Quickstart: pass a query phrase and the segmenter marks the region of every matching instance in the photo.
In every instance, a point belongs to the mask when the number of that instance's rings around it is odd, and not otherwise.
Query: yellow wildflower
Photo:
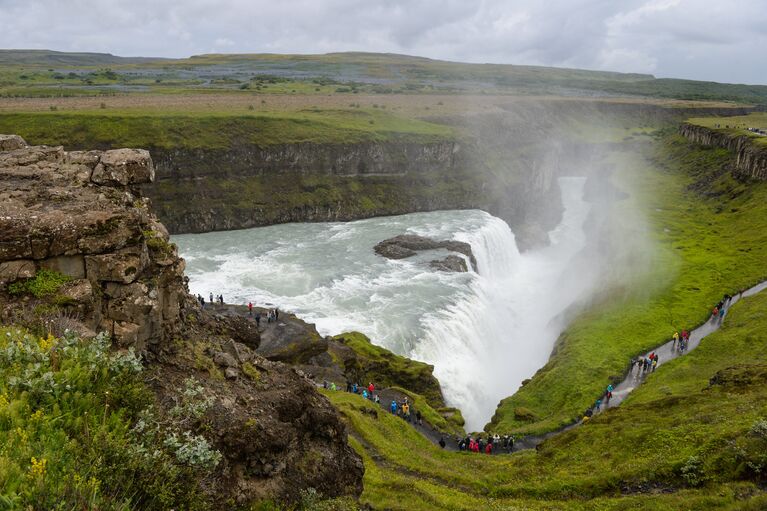
[[[48,351],[56,344],[57,340],[50,332],[46,338],[42,338],[42,337],[38,340],[38,344],[39,348],[43,351]]]
[[[46,473],[47,460],[44,457],[38,460],[34,457],[31,458],[30,474],[34,477],[44,477]]]
[[[9,401],[5,394],[0,394],[0,408],[4,408],[8,406],[9,405]]]
[[[43,410],[39,409],[38,409],[30,416],[30,420],[34,422],[35,421],[42,421],[44,416]]]

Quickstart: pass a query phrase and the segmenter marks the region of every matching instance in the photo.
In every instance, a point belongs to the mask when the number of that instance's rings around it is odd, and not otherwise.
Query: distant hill
[[[106,87],[123,92],[154,92],[174,87],[174,91],[225,90],[253,90],[264,92],[265,83],[271,93],[328,93],[341,92],[387,94],[433,93],[543,95],[589,97],[639,97],[736,102],[767,105],[767,86],[717,83],[675,79],[658,79],[651,75],[536,66],[460,63],[406,55],[353,52],[311,55],[255,54],[204,54],[182,59],[123,57],[99,53],[70,53],[45,50],[0,50],[0,96],[48,96],[47,87],[57,87],[57,95],[87,95]],[[109,67],[113,74],[83,77],[81,72]],[[34,77],[29,74],[30,69],[37,72]]]
[[[67,66],[93,66],[114,65],[143,63],[167,60],[159,58],[129,57],[121,57],[106,53],[80,53],[62,52],[47,50],[0,50],[0,66],[13,65]]]

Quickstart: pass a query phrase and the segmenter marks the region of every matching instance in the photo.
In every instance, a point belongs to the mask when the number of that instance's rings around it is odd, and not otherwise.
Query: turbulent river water
[[[245,230],[173,236],[186,260],[191,292],[204,295],[221,293],[229,303],[275,304],[314,324],[323,336],[354,330],[367,334],[374,342],[395,352],[433,364],[448,403],[462,409],[468,431],[481,429],[493,414],[499,400],[515,392],[522,381],[546,363],[558,335],[565,326],[562,312],[589,289],[589,279],[578,278],[575,257],[585,244],[584,224],[591,205],[583,200],[584,178],[559,178],[565,212],[559,226],[548,234],[552,243],[545,248],[520,254],[507,223],[479,210],[429,212],[340,223],[287,224]],[[372,249],[377,242],[407,232],[439,239],[455,239],[470,243],[478,263],[478,273],[449,273],[432,270],[427,262],[448,253],[435,251],[397,262],[377,256]]]

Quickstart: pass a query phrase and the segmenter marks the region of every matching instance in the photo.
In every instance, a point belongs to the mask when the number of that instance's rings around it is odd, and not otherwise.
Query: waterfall
[[[222,293],[228,303],[274,304],[314,324],[323,336],[358,329],[375,343],[398,353],[433,364],[448,403],[461,409],[470,429],[481,429],[492,415],[499,400],[513,393],[521,383],[545,363],[563,326],[557,318],[591,283],[573,268],[573,256],[586,244],[582,227],[590,206],[582,200],[584,182],[582,178],[560,178],[564,210],[562,223],[549,234],[551,246],[519,254],[513,234],[506,223],[482,211],[439,211],[340,223],[288,224],[252,229],[173,237],[187,263],[191,292],[204,295]],[[457,273],[434,271],[428,261],[447,255],[444,250],[395,261],[375,255],[373,245],[405,231],[440,239],[456,239],[471,244],[480,272]]]
[[[458,233],[457,238],[470,243],[478,263],[479,273],[456,302],[445,308],[425,315],[421,321],[424,334],[410,354],[414,358],[433,364],[448,403],[462,410],[468,430],[481,430],[492,415],[501,399],[514,393],[524,379],[531,377],[537,369],[545,364],[556,340],[564,325],[557,320],[563,310],[593,283],[564,278],[573,271],[573,258],[586,242],[582,227],[590,207],[582,200],[584,179],[562,178],[560,182],[565,210],[561,225],[550,233],[551,246],[523,254],[519,253],[512,233],[503,221],[493,217],[475,233]],[[561,286],[566,281],[574,285]]]

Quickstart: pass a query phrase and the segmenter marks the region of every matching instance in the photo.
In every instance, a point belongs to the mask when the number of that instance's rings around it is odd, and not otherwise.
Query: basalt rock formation
[[[267,499],[297,501],[301,489],[313,487],[326,496],[360,495],[364,470],[360,458],[346,443],[346,431],[335,410],[307,379],[288,366],[267,360],[253,350],[261,344],[258,330],[245,318],[217,315],[207,311],[188,293],[184,264],[164,227],[151,212],[149,200],[142,197],[137,187],[154,179],[154,165],[147,151],[129,149],[65,152],[62,147],[27,146],[19,136],[0,136],[0,319],[4,322],[55,329],[63,326],[91,336],[98,331],[110,332],[115,349],[131,348],[145,356],[147,382],[155,392],[159,410],[169,410],[177,402],[185,379],[194,375],[214,401],[203,419],[206,425],[200,432],[225,456],[204,491],[210,496],[211,508],[224,508],[227,501],[242,505]]]
[[[420,251],[442,249],[463,254],[468,258],[474,271],[477,271],[477,263],[470,245],[464,242],[453,240],[436,241],[427,237],[409,234],[403,234],[383,241],[374,246],[374,250],[377,254],[390,259],[402,259],[414,256]],[[457,256],[449,256],[442,260],[431,261],[430,265],[437,269],[447,271],[460,271],[464,272],[468,270],[464,260]]]
[[[736,156],[734,170],[737,174],[761,180],[767,180],[767,145],[760,146],[754,143],[752,137],[734,134],[684,122],[679,129],[680,133],[694,143],[704,145],[724,148],[734,152]]]

